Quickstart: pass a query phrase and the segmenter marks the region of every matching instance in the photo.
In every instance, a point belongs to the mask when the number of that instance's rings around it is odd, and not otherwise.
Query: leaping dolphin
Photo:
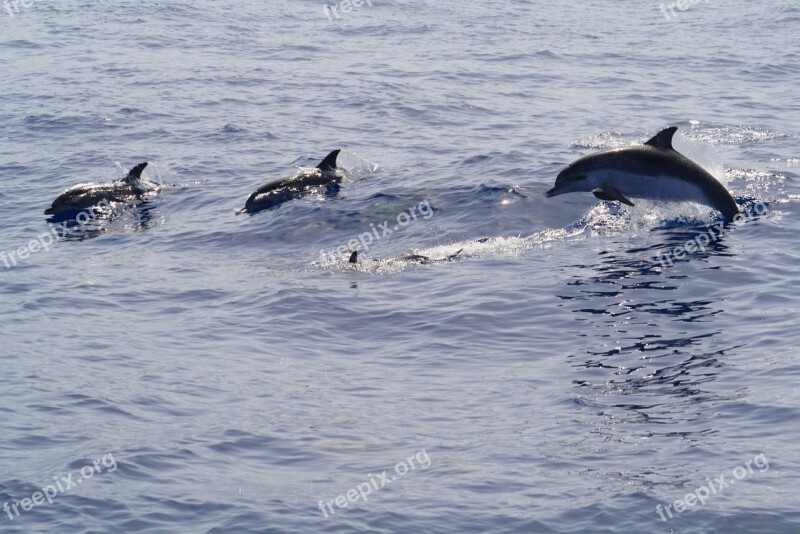
[[[148,163],[144,162],[131,169],[125,178],[110,183],[100,184],[84,184],[78,185],[62,193],[53,201],[52,206],[43,212],[47,215],[53,215],[69,211],[77,211],[87,209],[97,205],[104,201],[123,202],[139,199],[145,194],[151,191],[141,179],[141,175]]]
[[[707,205],[719,211],[730,221],[739,213],[738,205],[724,186],[702,167],[674,149],[671,142],[678,127],[671,127],[663,130],[641,146],[608,150],[582,157],[560,172],[556,179],[555,186],[546,193],[547,198],[573,192],[591,192],[600,200],[615,200],[630,206],[634,205],[630,198],[638,198],[672,202],[692,201]]]
[[[327,156],[314,168],[301,169],[298,173],[289,177],[276,180],[263,186],[256,191],[247,199],[245,207],[236,213],[252,213],[277,206],[287,201],[299,198],[311,192],[338,185],[344,176],[337,168],[337,160],[340,150],[338,149],[333,151]]]

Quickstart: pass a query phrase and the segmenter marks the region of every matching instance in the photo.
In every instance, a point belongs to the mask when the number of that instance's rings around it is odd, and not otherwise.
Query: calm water
[[[656,3],[518,1],[367,3],[328,19],[320,2],[60,2],[40,0],[12,15],[0,10],[0,212],[5,222],[0,251],[14,252],[51,230],[42,212],[59,192],[77,183],[111,181],[142,160],[152,162],[147,175],[164,186],[157,196],[106,221],[94,221],[7,269],[1,262],[2,371],[0,375],[0,502],[1,532],[671,532],[800,532],[800,447],[798,437],[800,291],[796,282],[800,154],[799,45],[800,8],[795,1],[711,0],[665,17]],[[654,255],[696,238],[718,221],[705,210],[616,209],[584,193],[544,199],[558,171],[573,159],[598,149],[635,143],[671,124],[714,147],[724,162],[727,185],[743,206],[768,205],[769,213],[734,225],[705,249],[662,267]],[[234,215],[257,186],[317,162],[333,148],[343,148],[348,177],[338,196],[306,198],[254,216]],[[384,224],[393,232],[371,244],[358,267],[319,255]],[[398,260],[412,251],[440,258],[462,249],[457,261],[423,266]]]

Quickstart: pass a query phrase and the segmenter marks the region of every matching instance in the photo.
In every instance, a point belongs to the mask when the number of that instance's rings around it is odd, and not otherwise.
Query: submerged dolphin
[[[68,211],[74,211],[83,210],[95,206],[104,201],[123,202],[137,199],[151,191],[141,180],[141,173],[149,163],[143,162],[131,169],[126,177],[114,182],[103,184],[84,184],[76,186],[62,193],[53,201],[52,206],[43,212],[47,215],[52,215]]]
[[[300,198],[306,194],[324,187],[337,186],[341,181],[344,175],[338,170],[336,160],[341,150],[337,149],[331,152],[316,168],[302,169],[294,175],[286,178],[276,180],[267,184],[260,188],[247,199],[245,207],[236,213],[251,213],[277,206],[290,200]]]
[[[737,204],[725,187],[703,168],[673,148],[672,139],[678,127],[671,127],[661,131],[642,146],[608,150],[582,157],[560,172],[556,179],[555,186],[546,193],[547,198],[573,192],[592,192],[600,200],[615,200],[631,206],[635,205],[627,197],[673,202],[692,201],[707,205],[719,211],[730,221],[740,212]]]
[[[428,256],[416,254],[412,254],[400,257],[399,261],[416,262],[424,265],[447,262],[456,260],[464,250],[463,248],[454,253],[443,258],[434,259]],[[358,251],[353,251],[348,260],[349,264],[358,264]],[[393,262],[399,260],[391,260],[390,258],[389,262]],[[372,261],[380,261],[375,259]]]

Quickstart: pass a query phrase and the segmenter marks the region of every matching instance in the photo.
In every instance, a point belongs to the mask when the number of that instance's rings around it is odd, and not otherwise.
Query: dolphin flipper
[[[328,171],[334,171],[337,167],[337,158],[341,150],[336,149],[323,159],[321,163],[316,167],[323,172]]]
[[[633,207],[634,205],[631,201],[624,196],[619,190],[614,188],[607,191],[601,189],[597,189],[593,191],[594,196],[600,200],[611,201],[618,201],[625,204]]]

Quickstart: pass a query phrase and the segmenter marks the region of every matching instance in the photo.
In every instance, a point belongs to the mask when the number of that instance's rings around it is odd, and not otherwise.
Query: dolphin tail
[[[719,201],[717,206],[715,206],[729,222],[735,220],[741,213],[739,206],[736,201],[727,190],[723,190],[727,194]]]
[[[142,172],[147,166],[149,162],[144,162],[139,164],[132,168],[128,174],[123,180],[124,182],[131,183],[140,180]]]
[[[337,158],[340,152],[340,149],[336,149],[327,156],[322,161],[317,167],[319,169],[324,172],[327,171],[334,171],[337,167]]]

